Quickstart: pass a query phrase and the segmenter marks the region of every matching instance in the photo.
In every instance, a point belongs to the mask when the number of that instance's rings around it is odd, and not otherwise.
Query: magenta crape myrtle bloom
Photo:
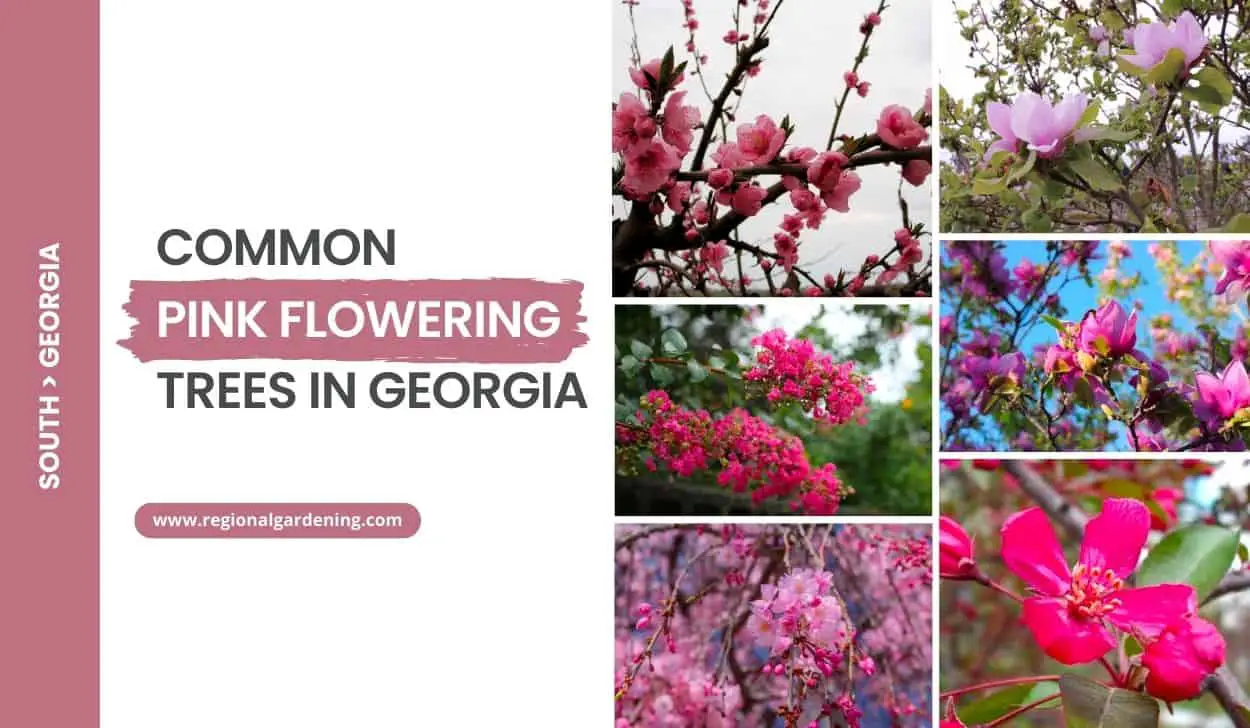
[[[1216,284],[1214,291],[1217,295],[1227,294],[1233,297],[1239,296],[1250,290],[1250,241],[1238,240],[1234,241],[1211,241],[1209,245],[1214,258],[1224,268],[1224,272]]]
[[[1035,93],[1025,92],[1017,96],[1013,104],[989,103],[985,109],[991,129],[1001,138],[989,147],[985,157],[986,161],[997,151],[1017,152],[1021,141],[1043,158],[1052,158],[1063,154],[1066,140],[1077,135],[1077,127],[1088,105],[1088,98],[1083,94],[1068,95],[1056,105]]]
[[[1136,567],[1150,528],[1150,511],[1141,501],[1122,498],[1107,498],[1100,513],[1087,524],[1077,563],[1070,569],[1046,514],[1037,506],[1011,515],[1002,528],[1002,557],[1007,567],[1027,584],[1035,595],[1023,601],[1022,619],[1043,651],[1052,658],[1068,666],[1095,661],[1117,645],[1110,628],[1149,639],[1157,638],[1164,630],[1197,610],[1196,590],[1185,584],[1160,584],[1137,588],[1125,588],[1125,581]]]
[[[1135,53],[1123,56],[1124,61],[1143,69],[1152,69],[1164,60],[1170,50],[1178,50],[1183,54],[1186,68],[1190,67],[1199,59],[1206,47],[1207,42],[1201,26],[1189,11],[1185,11],[1176,20],[1169,24],[1159,23],[1142,23],[1137,25],[1132,35],[1132,43]]]

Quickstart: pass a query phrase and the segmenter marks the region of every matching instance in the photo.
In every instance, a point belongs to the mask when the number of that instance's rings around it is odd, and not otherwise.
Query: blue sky
[[[1121,261],[1120,268],[1122,278],[1138,273],[1142,273],[1142,284],[1134,292],[1134,300],[1143,303],[1142,322],[1138,327],[1139,347],[1149,351],[1149,341],[1146,321],[1160,313],[1171,313],[1179,330],[1192,330],[1192,324],[1177,305],[1167,300],[1161,277],[1148,250],[1149,241],[1134,241],[1129,243],[1132,249],[1132,256]],[[1091,263],[1090,270],[1095,279],[1095,286],[1091,287],[1078,280],[1067,285],[1060,294],[1062,303],[1068,308],[1066,320],[1078,320],[1085,311],[1099,306],[1097,275],[1103,270],[1106,260],[1106,243],[1099,247],[1100,259]],[[1039,264],[1045,259],[1044,241],[1012,241],[1004,251],[1008,269],[1013,269],[1025,257]],[[1052,343],[1055,339],[1055,332],[1049,326],[1036,327],[1023,342],[1022,351],[1029,353],[1034,345]],[[1206,243],[1202,241],[1190,240],[1176,243],[1181,259],[1186,264],[1191,263]],[[1133,301],[1121,301],[1127,308]],[[943,304],[943,313],[948,312]]]

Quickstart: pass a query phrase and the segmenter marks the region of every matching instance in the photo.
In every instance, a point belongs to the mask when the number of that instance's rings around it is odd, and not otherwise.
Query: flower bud
[[[1153,642],[1147,646],[1142,656],[1142,663],[1149,671],[1145,686],[1150,695],[1168,702],[1178,702],[1197,697],[1202,691],[1203,680],[1225,663],[1225,641],[1213,624],[1197,617],[1190,617],[1169,627]]]
[[[940,544],[939,561],[941,578],[953,580],[969,580],[975,578],[979,572],[975,561],[974,544],[968,533],[954,519],[944,516],[940,520]]]

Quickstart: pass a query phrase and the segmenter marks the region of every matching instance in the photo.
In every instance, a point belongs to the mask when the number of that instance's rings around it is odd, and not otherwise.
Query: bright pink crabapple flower
[[[940,520],[940,532],[939,573],[941,578],[951,580],[966,580],[975,578],[979,572],[975,559],[973,540],[961,525],[950,517],[942,516]]]
[[[1147,692],[1155,697],[1171,703],[1191,699],[1200,695],[1204,679],[1224,664],[1226,645],[1222,636],[1212,624],[1201,618],[1191,616],[1170,626],[1154,641],[1146,647],[1141,662],[1149,671],[1145,685]]]
[[[1069,95],[1053,107],[1051,102],[1032,92],[1025,92],[1017,96],[1013,104],[993,103],[987,104],[986,111],[990,128],[1001,138],[989,147],[985,156],[986,161],[999,151],[1016,152],[1022,141],[1041,158],[1052,158],[1062,155],[1069,137],[1081,142],[1077,127],[1088,104],[1088,98],[1083,94]]]
[[[1218,295],[1227,294],[1231,297],[1238,297],[1250,290],[1250,241],[1239,240],[1235,241],[1210,241],[1210,249],[1213,257],[1224,269],[1222,275],[1215,285],[1214,292]]]
[[[1124,583],[1136,567],[1150,528],[1150,512],[1142,502],[1130,499],[1107,498],[1100,513],[1088,522],[1076,565],[1070,569],[1045,512],[1036,506],[1012,515],[1002,526],[1002,557],[1007,567],[1027,584],[1035,595],[1023,601],[1022,618],[1044,653],[1067,666],[1095,661],[1117,644],[1108,626],[1149,639],[1159,636],[1170,624],[1196,611],[1196,593],[1190,585],[1161,584],[1138,588],[1125,588]]]
[[[1163,61],[1171,50],[1179,50],[1183,55],[1186,68],[1190,67],[1199,59],[1206,47],[1207,42],[1202,29],[1195,18],[1189,11],[1185,11],[1176,20],[1169,24],[1155,22],[1138,24],[1132,35],[1132,43],[1135,53],[1122,56],[1124,61],[1143,69],[1151,69]]]
[[[1250,406],[1250,379],[1243,363],[1239,360],[1233,360],[1219,375],[1206,372],[1198,372],[1195,376],[1197,399],[1195,410],[1196,415],[1211,422],[1221,423],[1226,422],[1242,409]]]

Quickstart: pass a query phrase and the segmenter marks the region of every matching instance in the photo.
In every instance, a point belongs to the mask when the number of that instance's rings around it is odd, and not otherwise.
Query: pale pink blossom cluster
[[[668,92],[684,80],[684,74],[674,70],[671,78],[662,78],[662,61],[656,58],[640,68],[630,70],[630,78],[651,103],[632,93],[623,93],[612,109],[612,150],[620,154],[624,162],[624,176],[620,185],[635,199],[645,200],[666,185],[692,147],[694,130],[701,123],[698,109],[684,103],[686,91]]]
[[[774,329],[752,339],[752,345],[757,347],[755,365],[744,374],[744,379],[762,386],[770,403],[777,404],[796,402],[817,421],[838,425],[866,416],[866,397],[875,389],[870,379],[856,372],[854,362],[835,363],[830,355],[817,351],[810,340],[790,337],[781,329]]]
[[[858,726],[864,711],[884,709],[896,726],[928,726],[929,717],[924,709],[931,684],[931,589],[917,585],[932,567],[926,558],[900,559],[899,553],[920,554],[914,542],[930,540],[928,528],[890,525],[849,526],[726,525],[722,526],[618,526],[616,560],[616,719],[618,728],[697,726],[738,727],[769,725],[768,714],[794,726],[838,724]]]
[[[753,502],[760,503],[771,498],[790,498],[791,508],[812,515],[834,515],[843,497],[852,491],[837,478],[835,464],[828,463],[818,467],[809,462],[802,441],[742,409],[737,409],[715,417],[705,410],[690,410],[674,403],[666,391],[654,390],[643,398],[642,407],[635,415],[637,430],[622,424],[617,425],[618,444],[647,447],[651,454],[644,462],[648,469],[655,470],[661,464],[679,476],[688,477],[718,466],[717,483],[738,493],[750,493]]]

